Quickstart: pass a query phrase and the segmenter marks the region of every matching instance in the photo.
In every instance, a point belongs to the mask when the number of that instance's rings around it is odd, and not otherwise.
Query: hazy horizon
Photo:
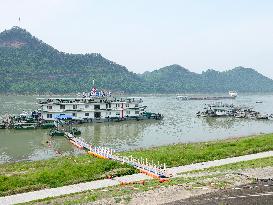
[[[99,1],[89,0],[74,1],[56,0],[41,1],[27,0],[18,1],[12,0],[7,2],[0,0],[1,4],[0,23],[0,32],[7,30],[14,26],[20,26],[44,42],[63,52],[72,53],[99,53],[106,58],[117,63],[125,66],[131,71],[138,73],[155,70],[173,64],[178,64],[193,72],[200,73],[208,69],[214,69],[220,71],[228,70],[240,66],[253,68],[267,77],[273,78],[273,58],[273,41],[272,37],[273,31],[272,25],[273,21],[273,2],[267,0],[257,1],[238,0],[235,4],[227,0],[219,1],[214,0],[206,1],[180,1],[176,0],[166,1],[154,0],[146,1],[142,0],[129,2],[124,0],[109,1],[103,0]]]

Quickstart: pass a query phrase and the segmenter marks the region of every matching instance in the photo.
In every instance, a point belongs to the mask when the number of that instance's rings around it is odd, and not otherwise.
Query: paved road
[[[269,180],[266,182],[258,182],[231,189],[218,191],[216,192],[203,195],[186,199],[165,204],[167,205],[193,205],[191,204],[198,205],[273,205],[273,181]]]
[[[0,197],[0,205],[6,205],[22,203],[40,199],[42,199],[50,197],[55,197],[68,194],[82,192],[89,190],[91,190],[103,188],[111,186],[114,186],[126,183],[130,183],[139,181],[152,179],[152,178],[146,175],[142,174],[134,174],[132,175],[120,177],[116,177],[112,179],[107,179],[88,182],[76,184],[55,188],[47,189],[19,194],[4,197]]]
[[[268,157],[272,157],[273,155],[273,151],[266,151],[268,152],[264,152],[253,154],[245,155],[243,156],[233,157],[217,160],[205,162],[198,163],[182,166],[170,168],[169,167],[168,171],[170,174],[175,175],[181,173],[190,171],[203,169],[211,167],[220,166],[228,164],[234,163],[251,160]]]

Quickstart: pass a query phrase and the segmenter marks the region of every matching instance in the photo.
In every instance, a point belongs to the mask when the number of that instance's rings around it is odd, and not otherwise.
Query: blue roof
[[[74,117],[70,115],[64,114],[58,114],[53,116],[55,117],[53,118],[61,120],[69,119],[73,119]]]

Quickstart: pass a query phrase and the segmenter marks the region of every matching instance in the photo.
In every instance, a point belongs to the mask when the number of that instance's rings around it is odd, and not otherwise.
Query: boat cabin
[[[64,98],[38,98],[37,101],[41,108],[42,118],[47,121],[55,120],[56,116],[62,114],[73,116],[74,120],[80,120],[88,122],[95,120],[106,120],[115,119],[122,119],[137,118],[142,116],[145,110],[146,106],[142,106],[141,103],[143,102],[141,98],[136,98],[132,97],[128,98],[117,98],[109,96],[92,96],[90,97]]]

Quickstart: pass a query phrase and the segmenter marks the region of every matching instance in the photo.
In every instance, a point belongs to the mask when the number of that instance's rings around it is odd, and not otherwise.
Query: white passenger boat
[[[229,96],[232,97],[237,97],[238,95],[239,94],[235,91],[229,91]]]
[[[64,115],[71,116],[75,121],[86,122],[98,122],[128,120],[133,119],[137,120],[146,119],[162,119],[163,116],[160,114],[150,113],[145,111],[146,107],[142,105],[142,98],[136,97],[113,97],[111,93],[99,92],[94,87],[90,93],[83,93],[81,97],[69,98],[37,98],[38,103],[41,107],[42,120],[50,121],[55,120],[56,116]]]

